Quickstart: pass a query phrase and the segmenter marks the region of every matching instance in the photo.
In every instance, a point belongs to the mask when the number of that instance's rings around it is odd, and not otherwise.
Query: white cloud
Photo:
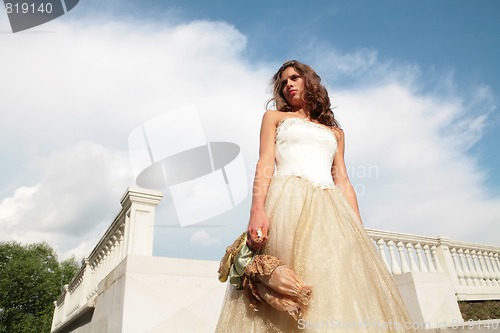
[[[262,112],[267,77],[252,69],[239,58],[246,42],[246,38],[228,24],[202,21],[170,27],[109,22],[99,25],[85,20],[85,24],[64,25],[53,23],[56,34],[22,34],[21,39],[2,37],[3,50],[1,59],[8,63],[23,64],[23,66],[8,66],[2,76],[0,89],[10,92],[2,97],[2,138],[15,138],[22,149],[47,145],[61,146],[61,143],[90,137],[96,141],[118,146],[131,130],[139,124],[158,115],[181,106],[194,103],[206,110],[200,115],[205,123],[226,121],[240,124],[235,120],[256,122],[251,115]],[[20,138],[20,131],[30,135]],[[38,54],[34,62],[32,54]]]
[[[347,135],[347,158],[352,161],[351,169],[356,172],[371,168],[377,171],[367,175],[359,172],[359,178],[354,175],[352,180],[365,193],[359,197],[367,226],[374,228],[402,231],[430,236],[441,235],[457,239],[472,241],[471,235],[476,228],[485,231],[483,242],[498,242],[487,234],[497,224],[500,217],[500,198],[488,198],[485,185],[486,177],[475,159],[467,154],[467,150],[483,133],[486,114],[470,114],[459,98],[443,99],[431,95],[419,96],[403,85],[390,85],[377,88],[363,88],[337,92],[336,97]]]
[[[31,187],[20,187],[15,191],[14,196],[3,199],[0,203],[0,223],[7,229],[11,229],[15,227],[19,221],[19,215],[22,215],[24,211],[32,210],[34,205],[33,200],[33,195],[40,190],[40,184]]]
[[[199,230],[201,231],[197,231],[191,236],[190,241],[190,243],[196,245],[200,245],[204,247],[207,247],[215,244],[219,244],[220,243],[220,239],[215,237],[210,236],[205,230]]]
[[[46,241],[64,253],[68,248],[79,247],[89,238],[96,238],[94,233],[103,231],[112,220],[114,216],[119,210],[119,199],[126,186],[130,183],[130,175],[127,163],[128,156],[123,153],[113,151],[91,142],[79,142],[63,150],[55,152],[34,162],[42,175],[39,183],[32,187],[19,187],[11,197],[4,198],[0,204],[0,228],[2,241],[11,239],[26,243],[40,241]],[[86,248],[88,253],[94,245],[89,244]]]

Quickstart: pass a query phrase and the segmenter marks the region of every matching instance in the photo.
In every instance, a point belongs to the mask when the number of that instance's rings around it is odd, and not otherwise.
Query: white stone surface
[[[454,324],[462,323],[463,321],[454,292],[454,288],[450,283],[446,275],[438,272],[432,273],[412,272],[394,276],[395,282],[413,321],[420,324],[424,327],[434,328],[445,327]],[[443,326],[444,323],[448,324]]]
[[[127,259],[126,286],[124,301],[124,327],[122,332],[213,332],[217,321],[225,289],[225,285],[218,281],[217,276],[218,262],[197,260],[133,256]]]
[[[78,328],[70,331],[76,333],[109,333],[198,332],[213,332],[217,322],[226,286],[218,281],[217,276],[218,262],[210,261],[143,256],[128,256],[100,283],[95,305],[95,309],[90,322],[82,322]],[[62,332],[70,332],[64,328]]]

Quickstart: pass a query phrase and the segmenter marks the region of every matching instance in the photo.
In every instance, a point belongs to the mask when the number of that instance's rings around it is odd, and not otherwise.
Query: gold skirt
[[[312,286],[312,298],[302,319],[296,321],[285,312],[278,311],[267,305],[260,306],[258,312],[252,309],[242,291],[229,284],[227,289],[216,332],[240,332],[244,333],[279,332],[285,333],[298,332],[413,332],[411,320],[392,278],[354,211],[350,206],[339,188],[323,189],[315,186],[305,179],[294,176],[276,176],[272,178],[267,197],[265,209],[270,219],[269,239],[261,252],[277,257],[301,276],[306,285]]]

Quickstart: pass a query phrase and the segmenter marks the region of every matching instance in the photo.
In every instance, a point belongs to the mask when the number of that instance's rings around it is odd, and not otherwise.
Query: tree
[[[62,262],[58,261],[55,251],[46,243],[39,243],[27,245],[22,245],[16,242],[0,242],[0,333],[35,333],[50,332],[51,324],[54,308],[54,302],[61,293],[63,286],[69,282],[78,270],[79,266],[74,257]]]

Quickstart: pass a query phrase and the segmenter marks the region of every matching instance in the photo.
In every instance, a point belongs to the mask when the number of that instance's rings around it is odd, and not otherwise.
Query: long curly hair
[[[331,127],[341,128],[339,122],[335,119],[334,114],[331,108],[331,103],[326,89],[321,82],[321,78],[311,67],[296,60],[291,60],[284,63],[274,75],[272,79],[273,93],[273,97],[267,102],[266,107],[270,104],[274,104],[277,110],[285,112],[293,112],[292,108],[287,103],[282,91],[283,89],[283,82],[281,78],[282,73],[289,67],[293,67],[298,74],[302,77],[304,84],[304,90],[302,98],[310,111],[309,115],[310,119]]]

